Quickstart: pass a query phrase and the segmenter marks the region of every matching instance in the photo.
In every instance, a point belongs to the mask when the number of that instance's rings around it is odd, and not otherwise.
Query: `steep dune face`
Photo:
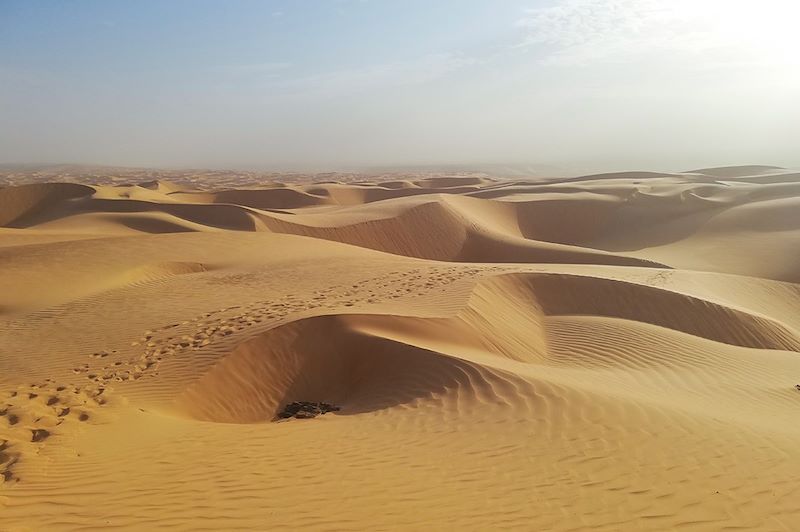
[[[223,360],[183,393],[178,400],[179,410],[199,419],[224,422],[261,422],[271,419],[287,404],[301,400],[331,403],[342,407],[341,414],[350,415],[432,400],[449,401],[454,394],[466,406],[472,401],[503,401],[507,404],[525,403],[525,396],[518,393],[508,396],[503,390],[529,386],[511,374],[505,375],[476,361],[451,355],[460,351],[490,355],[526,363],[544,360],[547,356],[543,318],[531,293],[517,290],[518,286],[504,281],[487,281],[476,286],[466,307],[452,318],[425,318],[389,315],[344,315],[315,317],[284,325],[238,346]]]
[[[130,227],[141,232],[155,233],[181,232],[190,224],[201,230],[225,229],[250,231],[255,230],[254,216],[248,208],[235,205],[161,203],[125,198],[114,199],[85,197],[73,202],[66,202],[59,198],[60,204],[44,211],[29,215],[25,220],[25,224],[18,222],[16,227],[26,227],[37,226],[47,230],[59,230],[64,225],[75,227],[83,224],[87,230],[92,228],[92,219],[99,216],[123,226]]]
[[[14,187],[0,188],[0,226],[16,226],[24,221],[25,217],[33,216],[66,201],[91,195],[95,191],[90,187],[75,184],[59,183],[49,183],[47,184],[36,184]]]
[[[528,228],[532,221],[519,214],[515,204],[473,199],[466,197],[437,195],[434,200],[419,200],[406,206],[395,200],[390,208],[396,212],[392,217],[374,217],[377,211],[374,205],[361,213],[351,210],[345,220],[368,220],[342,225],[330,224],[330,214],[318,221],[316,216],[303,214],[288,217],[273,215],[262,217],[262,221],[269,230],[282,233],[296,234],[346,243],[395,254],[427,259],[466,262],[507,262],[576,263],[651,266],[664,266],[655,262],[557,242],[558,236],[541,225],[534,230]],[[524,233],[529,232],[543,240],[531,238]],[[581,229],[570,230],[571,235],[579,234]]]
[[[535,181],[487,179],[484,175],[393,176],[386,182],[331,174],[326,182],[267,183],[250,175],[145,172],[140,180],[121,170],[103,178],[104,185],[44,184],[0,188],[0,530],[154,529],[424,529],[649,530],[792,529],[798,518],[800,337],[799,186],[795,173],[772,168],[738,168],[670,174],[635,172]],[[275,417],[293,402],[324,402],[339,408],[310,419]]]
[[[530,289],[536,296],[545,315],[591,315],[639,321],[707,338],[719,342],[753,348],[800,351],[800,339],[795,332],[781,324],[766,318],[674,292],[618,281],[566,275],[526,276],[522,282],[529,283]]]
[[[443,408],[460,409],[484,399],[524,402],[525,397],[518,394],[506,397],[503,391],[510,387],[508,380],[524,382],[510,374],[505,375],[479,365],[376,335],[360,332],[348,319],[320,317],[284,326],[239,346],[218,365],[185,392],[178,400],[178,409],[197,419],[230,423],[255,423],[273,420],[284,406],[295,401],[325,402],[341,407],[340,415],[353,415],[422,402],[435,401]]]
[[[312,206],[323,205],[331,203],[326,194],[310,193],[292,188],[278,187],[280,188],[265,189],[225,190],[213,193],[204,192],[175,194],[174,197],[193,203],[221,203],[246,206],[261,209],[294,209]]]
[[[375,219],[344,226],[316,225],[304,224],[302,218],[296,223],[293,217],[280,219],[272,217],[261,218],[267,229],[281,233],[295,234],[336,241],[401,255],[442,260],[456,257],[467,235],[467,229],[445,206],[437,202],[433,202],[411,207],[390,218]]]
[[[487,278],[476,284],[466,306],[453,317],[431,318],[390,315],[344,315],[315,317],[284,325],[236,347],[232,352],[178,398],[179,410],[197,419],[222,422],[256,423],[273,419],[286,404],[303,400],[340,405],[345,416],[433,400],[446,401],[455,397],[465,405],[498,396],[497,389],[530,387],[523,379],[512,385],[509,377],[496,373],[509,367],[508,362],[534,365],[573,364],[566,355],[549,351],[548,339],[551,335],[563,341],[567,323],[583,327],[588,338],[594,328],[600,339],[617,323],[634,322],[623,327],[644,328],[648,334],[667,338],[678,333],[717,343],[750,348],[800,352],[800,335],[773,320],[674,292],[626,282],[584,276],[543,273],[506,275]],[[607,360],[624,347],[600,344],[597,359]],[[507,405],[525,403],[524,392],[501,398]],[[693,363],[702,363],[702,354]]]

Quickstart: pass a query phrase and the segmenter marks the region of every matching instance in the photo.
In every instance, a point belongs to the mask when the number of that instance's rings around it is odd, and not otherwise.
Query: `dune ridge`
[[[0,530],[175,529],[357,529],[718,530],[722,529],[791,530],[797,520],[800,377],[800,219],[798,174],[775,166],[698,169],[684,173],[628,172],[557,179],[501,180],[483,174],[327,175],[264,181],[262,174],[65,167],[0,174],[0,308]],[[326,402],[340,409],[311,419],[277,418],[286,405],[296,401]]]

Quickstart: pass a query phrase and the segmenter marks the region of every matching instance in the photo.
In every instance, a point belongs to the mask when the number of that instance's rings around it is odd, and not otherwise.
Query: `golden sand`
[[[216,186],[209,180],[130,184],[41,183],[0,189],[0,530],[265,530],[269,529],[476,530],[507,528],[530,530],[796,530],[800,521],[800,280],[800,175],[753,167],[679,174],[614,174],[548,181],[508,181],[478,176],[389,178],[358,182]],[[292,401],[323,401],[342,408],[315,418],[274,421],[276,414]]]

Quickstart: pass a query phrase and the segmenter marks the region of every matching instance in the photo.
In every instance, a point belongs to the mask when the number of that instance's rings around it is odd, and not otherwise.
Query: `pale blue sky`
[[[800,103],[800,38],[794,27],[800,9],[793,0],[511,0],[145,1],[0,1],[0,162],[71,162],[147,166],[239,167],[286,169],[314,169],[385,165],[450,164],[537,164],[558,166],[568,172],[640,168],[677,170],[700,166],[754,163],[800,166]]]

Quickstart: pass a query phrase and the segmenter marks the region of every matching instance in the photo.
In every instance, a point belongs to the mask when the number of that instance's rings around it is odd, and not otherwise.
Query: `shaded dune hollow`
[[[307,318],[274,328],[240,344],[177,398],[178,412],[194,419],[231,423],[253,423],[270,421],[288,404],[297,401],[325,402],[342,408],[334,415],[353,415],[401,406],[414,407],[427,403],[455,413],[482,404],[527,412],[562,399],[569,392],[531,375],[531,366],[577,367],[585,362],[562,351],[550,353],[549,338],[559,326],[548,321],[569,316],[611,318],[596,324],[608,336],[607,328],[615,323],[637,322],[655,326],[666,335],[683,334],[733,346],[800,352],[800,339],[794,330],[773,319],[671,291],[620,281],[577,275],[538,273],[488,276],[476,283],[466,305],[456,315],[438,318],[371,314],[342,314]],[[628,340],[620,333],[619,344],[608,349],[620,348]]]
[[[352,415],[404,405],[415,405],[422,401],[434,401],[444,408],[460,409],[466,401],[523,401],[509,382],[519,380],[513,376],[437,352],[359,331],[345,317],[325,316],[295,322],[271,331],[240,345],[210,372],[184,392],[178,400],[179,410],[194,419],[231,423],[252,423],[272,420],[287,404],[302,401],[327,403],[342,408],[336,415]]]

